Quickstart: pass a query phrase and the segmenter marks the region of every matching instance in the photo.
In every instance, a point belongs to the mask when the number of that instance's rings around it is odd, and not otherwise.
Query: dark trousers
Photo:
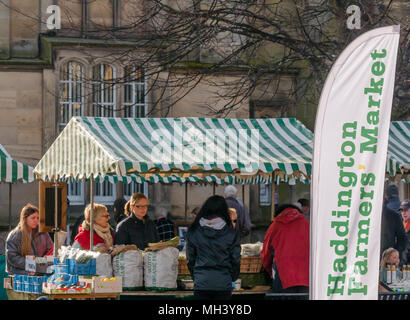
[[[283,290],[284,293],[309,293],[309,287],[307,286],[293,286],[295,287],[291,287],[284,289]]]
[[[199,290],[195,290],[194,293],[194,298],[197,300],[230,300],[232,295],[232,291],[211,291]]]

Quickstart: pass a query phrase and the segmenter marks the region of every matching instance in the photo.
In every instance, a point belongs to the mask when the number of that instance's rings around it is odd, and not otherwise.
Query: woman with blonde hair
[[[398,268],[400,261],[399,255],[399,251],[393,248],[389,248],[383,251],[381,260],[380,265],[380,270],[379,277],[380,275],[380,280],[386,282],[386,275],[387,265],[393,266],[393,264],[396,268],[396,274],[397,278],[401,278],[402,276],[401,272]]]
[[[129,213],[129,216],[118,224],[116,228],[115,239],[115,244],[123,244],[127,245],[132,244],[136,245],[141,251],[148,247],[148,243],[155,243],[160,241],[160,240],[155,223],[147,216],[148,206],[149,203],[147,197],[141,193],[134,193],[125,206],[125,212]]]
[[[108,250],[112,249],[113,245],[113,232],[111,227],[109,223],[110,217],[106,206],[104,205],[95,203],[93,207],[94,208],[93,215],[93,245],[95,249],[99,247],[104,248]],[[84,250],[90,250],[90,225],[91,205],[88,205],[84,211],[84,220],[79,228],[79,232],[74,239],[73,247],[78,248]]]
[[[6,271],[10,274],[18,274],[27,275],[32,273],[25,271],[25,257],[28,255],[32,255],[38,257],[42,257],[50,253],[53,248],[53,242],[48,233],[42,233],[38,232],[39,216],[39,212],[38,208],[31,204],[28,204],[23,207],[20,213],[20,219],[19,223],[9,234],[6,241]]]

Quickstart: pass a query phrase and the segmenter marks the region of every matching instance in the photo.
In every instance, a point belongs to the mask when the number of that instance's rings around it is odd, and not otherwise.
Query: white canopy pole
[[[12,184],[10,181],[9,186],[9,209],[8,207],[9,211],[9,230],[10,232],[12,228],[11,225],[11,220],[12,212],[11,214],[12,208],[11,210],[12,196]]]
[[[93,174],[91,174],[90,181],[90,250],[93,250],[93,231],[94,221],[93,223],[94,215],[94,179]]]
[[[188,193],[188,184],[189,183],[185,182],[185,223],[187,220],[187,211],[188,207],[187,209]]]

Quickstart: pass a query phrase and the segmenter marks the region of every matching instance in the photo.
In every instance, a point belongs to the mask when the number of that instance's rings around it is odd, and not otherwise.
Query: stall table
[[[90,300],[101,299],[113,299],[118,300],[120,293],[84,293],[62,294],[49,294],[43,293],[39,294],[24,292],[18,292],[11,289],[6,289],[8,298],[8,300],[36,300],[40,297],[47,297],[48,300],[74,299],[77,300],[92,299]]]
[[[80,294],[82,293],[79,293],[75,294],[43,294],[43,296],[48,296],[46,297],[50,300],[72,299],[80,300],[87,299],[95,300],[96,299],[111,299],[118,300],[119,298],[119,293],[86,293]]]
[[[194,291],[190,290],[176,290],[174,291],[164,291],[160,292],[154,291],[125,291],[121,293],[119,299],[122,300],[194,300]],[[240,300],[244,299],[248,300],[257,299],[263,300],[266,294],[271,289],[246,290],[240,289],[242,290],[234,290],[232,293],[232,300]]]

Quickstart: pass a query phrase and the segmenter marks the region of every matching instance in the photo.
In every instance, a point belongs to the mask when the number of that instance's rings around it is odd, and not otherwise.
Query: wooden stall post
[[[57,179],[54,179],[54,185],[53,183],[54,189],[54,199],[55,197],[54,206],[54,226],[53,230],[54,234],[54,245],[53,256],[56,257],[58,256],[57,251],[59,247],[58,240],[58,233],[59,229],[58,222],[58,184]]]

